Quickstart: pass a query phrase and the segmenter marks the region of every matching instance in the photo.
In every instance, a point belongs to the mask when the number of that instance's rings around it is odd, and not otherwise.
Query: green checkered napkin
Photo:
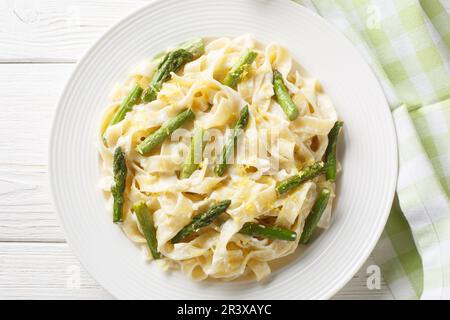
[[[438,0],[293,0],[312,9],[340,29],[357,47],[375,71],[389,101],[396,127],[399,150],[399,172],[397,193],[387,225],[373,253],[394,296],[399,299],[450,299],[450,17]]]

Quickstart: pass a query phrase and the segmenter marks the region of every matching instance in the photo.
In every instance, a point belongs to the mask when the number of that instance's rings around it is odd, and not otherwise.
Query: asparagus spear
[[[125,190],[127,171],[126,160],[124,155],[120,147],[117,147],[114,152],[113,165],[114,180],[115,184],[111,189],[114,201],[113,206],[113,221],[114,223],[123,221],[123,209],[124,199],[123,194]]]
[[[175,244],[180,242],[188,236],[196,232],[200,229],[209,225],[222,213],[225,212],[231,203],[231,200],[224,200],[212,206],[206,211],[196,216],[192,220],[192,222],[179,231],[171,240],[171,243]]]
[[[197,170],[199,166],[199,162],[201,161],[203,149],[205,145],[203,142],[204,130],[201,128],[195,128],[194,135],[191,139],[190,151],[186,159],[186,161],[182,167],[180,175],[180,178],[183,179],[189,178],[195,170]]]
[[[325,152],[324,157],[325,162],[326,160],[326,179],[333,182],[336,180],[336,148],[338,136],[341,129],[343,125],[343,121],[337,121],[333,127],[330,131],[328,135],[328,145]]]
[[[283,228],[274,226],[270,227],[263,225],[255,223],[245,223],[241,230],[239,231],[240,233],[252,236],[268,238],[273,239],[285,240],[290,241],[295,241],[297,236],[296,232]]]
[[[197,58],[203,54],[205,50],[204,43],[201,38],[197,38],[183,44],[177,49],[168,53],[164,56],[159,64],[155,73],[150,83],[148,88],[144,90],[142,97],[143,101],[147,103],[157,99],[157,94],[161,88],[163,83],[171,78],[171,72],[175,72],[186,63]]]
[[[163,83],[168,80],[171,76],[171,72],[175,72],[183,65],[193,59],[193,54],[186,50],[182,49],[178,49],[170,52],[166,55],[158,66],[156,71],[148,87],[144,92],[142,97],[144,102],[148,102],[152,101],[156,99],[157,95],[161,88]]]
[[[299,241],[303,244],[307,244],[314,231],[324,211],[327,206],[331,191],[327,188],[323,188],[320,192],[318,197],[312,209],[305,222],[304,228]]]
[[[142,231],[145,237],[149,248],[154,259],[160,259],[160,254],[157,249],[156,230],[154,226],[153,217],[150,213],[147,206],[144,202],[140,202],[135,204],[132,209],[134,213],[135,213]]]
[[[193,59],[196,59],[203,55],[205,51],[205,46],[203,41],[202,38],[195,38],[181,44],[178,48],[183,49],[189,52],[193,55]]]
[[[297,174],[282,181],[276,186],[276,189],[279,194],[284,194],[292,189],[297,187],[306,181],[314,178],[323,173],[324,168],[325,166],[323,161],[317,161],[311,165],[304,168],[297,173]]]
[[[187,121],[195,118],[195,114],[189,109],[188,109],[178,114],[176,117],[170,119],[164,123],[163,123],[161,127],[150,135],[136,147],[137,152],[143,155],[147,153],[157,146],[159,145],[177,129],[183,125]]]
[[[109,126],[113,125],[123,120],[128,112],[132,110],[133,106],[139,103],[141,95],[143,91],[139,84],[135,84],[135,85],[128,95],[121,104],[118,110],[114,116],[111,120],[109,124]]]
[[[248,69],[255,59],[257,55],[257,53],[248,49],[247,49],[234,65],[223,80],[223,84],[230,87],[234,89],[236,88],[237,84],[244,74],[247,69]]]
[[[232,134],[228,142],[224,146],[222,150],[222,154],[220,156],[219,164],[216,165],[214,169],[215,173],[219,176],[223,176],[227,165],[227,161],[229,157],[232,152],[237,141],[237,138],[241,131],[244,130],[248,123],[249,115],[248,106],[245,106],[241,111],[240,116],[233,129]]]
[[[291,122],[298,117],[299,113],[298,109],[291,97],[287,88],[284,83],[282,76],[280,72],[274,69],[273,74],[273,85],[275,93],[277,100],[283,111]]]

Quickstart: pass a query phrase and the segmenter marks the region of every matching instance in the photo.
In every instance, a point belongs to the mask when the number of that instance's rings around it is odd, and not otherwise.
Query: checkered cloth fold
[[[388,222],[373,254],[394,296],[399,299],[450,299],[450,17],[438,0],[292,0],[315,11],[342,31],[356,46],[371,66],[380,81],[390,105],[397,132],[399,159],[399,174],[396,195]]]

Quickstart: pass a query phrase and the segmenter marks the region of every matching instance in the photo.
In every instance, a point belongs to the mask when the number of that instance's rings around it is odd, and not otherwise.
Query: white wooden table
[[[66,243],[52,204],[47,179],[47,153],[51,120],[62,88],[80,56],[108,27],[125,15],[148,2],[143,0],[0,0],[0,299],[112,299],[111,295],[101,287],[84,271]],[[375,263],[370,257],[367,262],[353,278],[335,297],[341,299],[390,299],[392,295],[383,280],[380,289],[370,290],[366,287],[367,266]],[[80,269],[81,280],[79,287],[71,285],[72,277]]]

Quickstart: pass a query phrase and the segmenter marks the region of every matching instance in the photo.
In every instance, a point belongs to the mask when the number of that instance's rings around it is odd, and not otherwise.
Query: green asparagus
[[[326,162],[326,179],[332,182],[336,181],[336,161],[337,163],[336,154],[336,148],[338,136],[341,129],[343,125],[343,121],[337,121],[333,127],[330,131],[328,135],[328,144],[324,155],[324,159]]]
[[[203,40],[201,38],[197,38],[183,44],[179,48],[169,52],[163,56],[151,81],[148,88],[145,89],[142,95],[142,100],[147,103],[156,99],[159,91],[161,90],[162,84],[170,78],[172,72],[176,72],[181,67],[188,62],[197,58],[203,54],[205,49]]]
[[[219,162],[214,169],[215,173],[219,176],[223,176],[225,171],[230,154],[233,152],[234,147],[237,142],[237,139],[241,131],[245,129],[248,123],[249,117],[249,113],[248,106],[245,106],[241,111],[240,116],[238,120],[234,126],[231,136],[228,142],[223,147]]]
[[[120,147],[116,147],[114,154],[113,164],[114,182],[115,182],[111,189],[113,197],[113,221],[114,223],[123,221],[123,210],[124,198],[123,194],[125,190],[127,173],[126,159]]]
[[[238,83],[242,77],[256,58],[257,53],[248,49],[247,49],[234,65],[225,77],[223,81],[223,84],[232,88],[235,89]]]
[[[183,65],[193,59],[193,54],[186,50],[182,49],[177,49],[177,50],[169,52],[162,60],[158,66],[156,71],[150,83],[148,88],[144,91],[143,96],[143,101],[148,102],[152,101],[156,99],[157,95],[161,88],[163,83],[168,80],[171,76],[171,72],[175,72]]]
[[[189,52],[194,55],[193,59],[196,59],[203,55],[205,51],[205,45],[202,39],[202,38],[197,37],[199,38],[194,38],[190,40],[177,45],[173,50],[167,51],[162,51],[158,53],[153,57],[153,61],[157,62],[158,64],[159,65],[169,52],[175,50],[179,49],[183,49]]]
[[[331,192],[329,189],[325,188],[320,191],[320,192],[318,197],[312,209],[305,222],[304,228],[299,241],[303,244],[307,244],[309,241],[328,203]]]
[[[198,127],[194,131],[194,135],[191,139],[191,143],[189,153],[184,164],[183,164],[180,175],[180,179],[186,179],[190,177],[194,171],[198,169],[200,162],[201,162],[203,149],[205,145],[203,141],[204,134],[204,130]]]
[[[209,225],[222,213],[225,212],[231,203],[231,200],[224,200],[212,206],[206,211],[196,216],[192,220],[192,222],[183,228],[171,239],[171,243],[175,244],[180,242],[188,236]]]
[[[143,141],[138,145],[136,149],[139,154],[144,155],[159,145],[167,138],[177,129],[183,125],[186,122],[195,118],[195,114],[189,109],[188,109],[178,114],[176,117],[175,117],[163,123],[161,127],[150,135]]]
[[[245,223],[241,230],[239,232],[247,235],[266,238],[284,240],[291,241],[295,241],[297,237],[296,232],[284,228],[273,226],[271,227],[255,223]]]
[[[179,49],[183,49],[189,52],[193,55],[193,59],[197,59],[198,58],[205,53],[205,46],[204,42],[202,38],[195,38],[190,40],[179,45]]]
[[[293,101],[287,88],[284,83],[282,75],[279,71],[275,70],[273,72],[273,85],[275,93],[277,100],[283,111],[291,122],[299,116],[299,112],[297,107]]]
[[[141,229],[147,242],[149,248],[154,259],[160,259],[160,254],[158,251],[157,246],[156,231],[153,220],[153,216],[151,215],[145,202],[141,202],[134,204],[132,209],[135,214],[137,218]]]
[[[133,106],[139,103],[141,95],[143,91],[143,90],[139,84],[135,84],[133,88],[125,99],[120,105],[118,110],[114,116],[111,120],[109,124],[109,126],[113,125],[123,120],[128,112],[132,110]]]
[[[297,174],[282,181],[276,186],[276,190],[280,195],[285,193],[299,186],[303,183],[314,178],[323,173],[325,166],[323,161],[318,161],[308,166],[299,171]]]

